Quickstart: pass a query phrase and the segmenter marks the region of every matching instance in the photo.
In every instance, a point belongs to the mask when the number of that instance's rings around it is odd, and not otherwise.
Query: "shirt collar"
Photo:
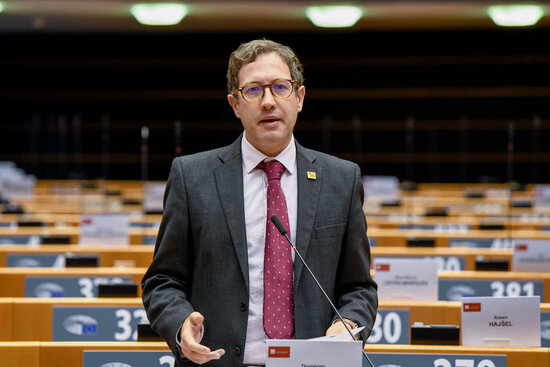
[[[296,147],[293,135],[292,134],[291,140],[285,149],[275,157],[268,157],[250,144],[246,137],[246,132],[244,132],[241,145],[242,156],[246,172],[249,173],[256,168],[258,164],[267,159],[268,161],[272,160],[276,160],[283,164],[287,170],[291,175],[295,173]]]

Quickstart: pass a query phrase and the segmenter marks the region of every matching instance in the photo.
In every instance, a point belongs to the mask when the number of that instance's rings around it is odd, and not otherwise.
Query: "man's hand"
[[[326,332],[326,336],[334,335],[343,332],[347,332],[345,325],[343,324],[341,320],[337,320],[334,324],[329,327]],[[348,328],[351,330],[353,329],[353,325],[347,324]],[[354,340],[350,334],[349,340]]]
[[[226,353],[222,348],[215,351],[211,351],[210,348],[200,344],[201,332],[204,320],[204,316],[197,312],[193,312],[183,323],[180,334],[180,342],[181,350],[184,356],[193,362],[199,364],[203,364],[211,360],[218,360]]]

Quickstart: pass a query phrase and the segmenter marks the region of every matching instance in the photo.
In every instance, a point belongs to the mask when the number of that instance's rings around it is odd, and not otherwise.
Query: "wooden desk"
[[[546,303],[550,302],[550,273],[537,273],[515,272],[485,271],[469,271],[455,272],[439,271],[438,276],[439,280],[446,280],[444,279],[452,280],[456,279],[467,280],[497,280],[505,282],[508,281],[543,281],[543,287],[544,299],[541,297],[541,303]]]
[[[489,216],[482,216],[460,215],[444,217],[408,216],[401,216],[389,215],[385,216],[379,215],[367,215],[367,223],[369,228],[390,229],[398,229],[404,226],[431,226],[445,229],[452,228],[468,228],[471,230],[479,230],[484,225],[501,225],[506,230],[517,230],[521,229],[538,231],[545,227],[550,227],[550,218],[546,217],[520,218],[493,218]]]
[[[81,213],[66,214],[46,213],[29,213],[27,214],[0,214],[0,223],[16,223],[20,221],[25,222],[25,221],[42,222],[46,227],[61,226],[79,226],[81,219]],[[144,224],[142,223],[152,224],[159,224],[162,218],[162,214],[142,214],[128,213],[130,224],[137,223]]]
[[[4,366],[15,367],[41,367],[40,360],[40,342],[0,342],[0,364]],[[10,362],[7,364],[3,363]]]
[[[0,344],[0,360],[10,361],[9,367],[75,367],[82,366],[83,352],[87,350],[131,350],[142,351],[146,350],[157,351],[170,351],[164,342],[24,342],[5,342]],[[366,345],[365,350],[371,357],[373,353],[389,353],[454,354],[477,355],[507,355],[507,367],[549,367],[549,348],[497,348],[453,346],[440,346]]]
[[[379,309],[383,310],[392,309],[396,309],[409,310],[409,327],[416,322],[422,322],[427,325],[430,324],[436,324],[443,325],[447,324],[454,325],[461,325],[461,302],[441,301],[428,302],[398,301],[379,301]]]
[[[437,258],[446,257],[464,258],[464,270],[475,270],[475,261],[478,256],[482,256],[486,259],[499,260],[508,260],[511,265],[513,249],[489,249],[450,247],[419,247],[377,246],[371,247],[371,257],[430,257]],[[456,270],[454,269],[443,269],[446,270]]]
[[[59,277],[68,276],[88,277],[123,276],[129,276],[133,282],[140,283],[143,276],[147,268],[0,268],[0,284],[3,284],[0,288],[0,297],[24,297],[25,293],[25,276]],[[138,286],[138,294],[141,295],[141,287]]]
[[[114,307],[124,306],[129,307],[144,307],[140,298],[97,298],[93,299],[85,298],[13,298],[13,305],[12,340],[19,341],[52,341],[53,306],[74,306],[97,307],[103,307],[107,306]]]
[[[508,231],[498,230],[480,230],[458,231],[437,231],[431,230],[409,229],[406,230],[392,229],[368,228],[367,233],[369,237],[376,240],[376,246],[395,246],[406,247],[408,238],[425,238],[434,239],[435,243],[435,247],[448,247],[450,239],[494,239],[498,238],[502,239],[515,238],[544,239],[550,239],[550,231],[523,230],[512,230]]]
[[[99,257],[99,267],[114,267],[120,262],[130,262],[134,264],[127,266],[138,267],[148,267],[152,261],[154,246],[148,245],[116,246],[92,246],[70,245],[46,245],[36,246],[14,245],[2,245],[0,248],[0,267],[5,267],[7,264],[7,258],[8,254],[34,255],[46,255],[51,254],[56,255],[60,255],[68,253],[77,254],[97,254]]]
[[[425,346],[409,345],[405,346],[401,345],[366,345],[365,350],[367,354],[378,353],[409,353],[438,354],[464,354],[477,355],[482,354],[507,355],[507,367],[525,367],[529,366],[544,367],[549,367],[549,348],[502,348],[480,347],[450,346]]]
[[[70,244],[79,244],[80,227],[66,226],[64,227],[22,227],[16,228],[4,227],[0,227],[0,237],[5,236],[12,237],[25,236],[23,237],[34,236],[68,236],[70,240]],[[158,228],[129,228],[128,232],[130,245],[141,245],[143,242],[143,236],[156,237],[158,232]]]
[[[13,318],[13,298],[0,298],[0,341],[9,341],[14,340],[13,331],[13,326],[15,322]],[[4,359],[0,358],[0,362]]]

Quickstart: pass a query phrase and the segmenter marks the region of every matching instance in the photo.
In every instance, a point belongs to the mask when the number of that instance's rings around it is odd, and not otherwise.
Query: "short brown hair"
[[[243,65],[254,61],[260,55],[266,53],[277,53],[289,68],[292,79],[297,81],[300,86],[304,84],[303,70],[303,66],[291,48],[270,40],[264,39],[250,41],[240,45],[238,49],[232,52],[229,61],[227,73],[227,84],[228,92],[232,93],[239,85],[238,75],[240,70]]]

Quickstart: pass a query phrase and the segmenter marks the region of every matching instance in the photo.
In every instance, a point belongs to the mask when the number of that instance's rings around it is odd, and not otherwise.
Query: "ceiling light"
[[[0,12],[2,12],[4,8],[4,6],[3,2],[0,1]]]
[[[329,28],[346,27],[352,27],[363,15],[361,8],[353,6],[312,6],[307,8],[306,9],[306,15],[311,22],[316,26]]]
[[[532,5],[501,5],[497,6],[492,6],[488,8],[488,14],[495,24],[502,26],[528,26],[536,24],[543,15],[543,11],[540,6]]]
[[[130,11],[139,23],[146,25],[153,25],[157,26],[178,24],[188,13],[188,9],[186,5],[174,3],[143,3],[141,4],[135,4],[131,6]]]

